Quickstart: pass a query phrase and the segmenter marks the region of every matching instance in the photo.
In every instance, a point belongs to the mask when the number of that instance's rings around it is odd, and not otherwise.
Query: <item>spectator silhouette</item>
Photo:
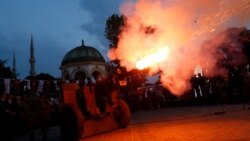
[[[76,101],[83,115],[87,117],[85,118],[88,118],[90,116],[88,111],[87,106],[86,99],[84,93],[84,82],[82,81],[80,81],[79,85],[79,89],[76,90]]]
[[[190,81],[192,81],[193,87],[197,97],[197,98],[201,99],[199,98],[205,97],[204,92],[205,82],[205,80],[206,82],[205,77],[202,76],[201,73],[199,73]]]
[[[8,110],[7,109],[7,95],[6,93],[2,93],[1,95],[0,104],[0,136],[1,140],[8,141],[10,141],[12,138],[12,125],[11,127],[12,121],[11,123],[10,116],[11,116]]]

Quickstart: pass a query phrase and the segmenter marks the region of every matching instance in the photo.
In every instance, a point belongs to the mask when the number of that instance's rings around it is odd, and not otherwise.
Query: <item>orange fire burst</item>
[[[164,62],[168,55],[169,51],[167,47],[163,47],[165,48],[160,48],[158,51],[148,55],[136,62],[136,68],[140,70],[141,70],[148,67],[152,66],[156,66],[154,65]]]
[[[191,88],[190,83],[190,79],[193,75],[194,67],[199,64],[202,65],[206,64],[207,69],[212,70],[216,73],[216,57],[212,55],[217,48],[209,48],[209,52],[202,52],[200,47],[202,43],[224,29],[229,27],[246,26],[250,18],[250,1],[246,0],[232,0],[228,1],[224,0],[187,0],[189,1],[177,0],[170,1],[168,0],[139,0],[133,1],[129,0],[121,6],[120,11],[126,17],[125,24],[119,36],[119,40],[117,48],[109,51],[108,56],[111,60],[118,59],[120,60],[120,65],[126,67],[128,71],[135,68],[140,69],[149,68],[149,73],[161,72],[161,83],[173,93],[177,95],[180,95]]]

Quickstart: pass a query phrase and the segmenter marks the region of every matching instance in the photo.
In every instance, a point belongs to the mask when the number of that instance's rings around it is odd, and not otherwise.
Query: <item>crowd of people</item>
[[[59,100],[51,97],[50,98],[43,94],[39,95],[32,93],[28,93],[24,95],[14,95],[3,92],[2,94],[1,92],[0,107],[0,138],[7,141],[12,139],[14,137],[23,134],[29,134],[31,141],[35,139],[35,130],[39,129],[42,136],[43,140],[46,140],[47,136],[47,131],[49,126],[57,123],[58,115],[60,107]]]
[[[131,111],[135,112],[143,110],[150,110],[183,104],[222,104],[243,103],[243,108],[246,108],[246,105],[249,104],[250,84],[250,73],[243,68],[236,67],[231,69],[226,77],[217,76],[217,77],[208,78],[199,74],[195,75],[190,81],[192,88],[187,92],[181,96],[175,96],[166,88],[159,84],[141,87],[137,90],[133,91],[127,91],[121,94],[121,98],[125,100],[129,106]],[[30,140],[34,140],[35,133],[36,129],[40,129],[43,139],[46,140],[46,134],[49,126],[58,123],[60,118],[61,94],[59,94],[57,98],[49,97],[44,93],[35,93],[31,91],[20,91],[24,93],[18,95],[8,94],[4,92],[0,92],[1,99],[0,100],[0,139],[9,140],[14,136],[25,133],[29,133],[30,137]]]
[[[176,96],[172,94],[167,88],[163,88],[160,84],[142,87],[138,91],[128,92],[127,96],[125,99],[129,105],[132,112],[143,110],[148,110],[160,108],[165,107],[180,105],[196,105],[221,104],[219,105],[242,103],[244,108],[248,108],[246,106],[250,104],[250,72],[244,67],[235,67],[231,68],[226,77],[218,76],[210,77],[210,78],[203,76],[199,74],[194,75],[190,82],[192,88],[181,96]]]

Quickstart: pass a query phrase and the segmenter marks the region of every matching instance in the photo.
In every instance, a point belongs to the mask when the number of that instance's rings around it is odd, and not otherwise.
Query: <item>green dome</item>
[[[85,46],[83,43],[81,46],[76,47],[68,52],[64,57],[62,61],[61,66],[63,66],[67,64],[81,62],[92,62],[90,61],[99,62],[105,62],[104,58],[103,57],[98,50],[94,48],[89,46]]]

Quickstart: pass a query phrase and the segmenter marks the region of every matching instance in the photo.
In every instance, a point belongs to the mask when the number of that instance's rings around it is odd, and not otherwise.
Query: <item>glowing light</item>
[[[158,63],[163,62],[165,59],[166,61],[167,55],[168,57],[169,49],[166,47],[160,49],[156,52],[148,55],[136,62],[136,68],[140,70],[141,70],[148,67],[153,66]]]
[[[109,50],[108,55],[109,59],[112,60],[118,59],[121,66],[126,67],[127,72],[136,68],[141,69],[148,68],[148,72],[152,74],[160,72],[160,80],[163,86],[169,89],[174,94],[180,96],[192,88],[190,80],[193,76],[194,67],[198,64],[205,66],[205,62],[210,65],[206,65],[206,70],[209,70],[209,75],[213,76],[219,73],[223,74],[224,71],[217,67],[218,56],[217,55],[218,48],[220,43],[223,43],[227,36],[219,36],[212,42],[207,41],[224,30],[230,27],[249,27],[250,11],[250,0],[190,0],[186,1],[182,0],[175,0],[175,2],[169,2],[166,0],[137,0],[135,1],[126,1],[120,8],[120,12],[126,17],[125,24],[122,28],[119,38],[117,48]],[[167,47],[164,45],[170,45]]]

